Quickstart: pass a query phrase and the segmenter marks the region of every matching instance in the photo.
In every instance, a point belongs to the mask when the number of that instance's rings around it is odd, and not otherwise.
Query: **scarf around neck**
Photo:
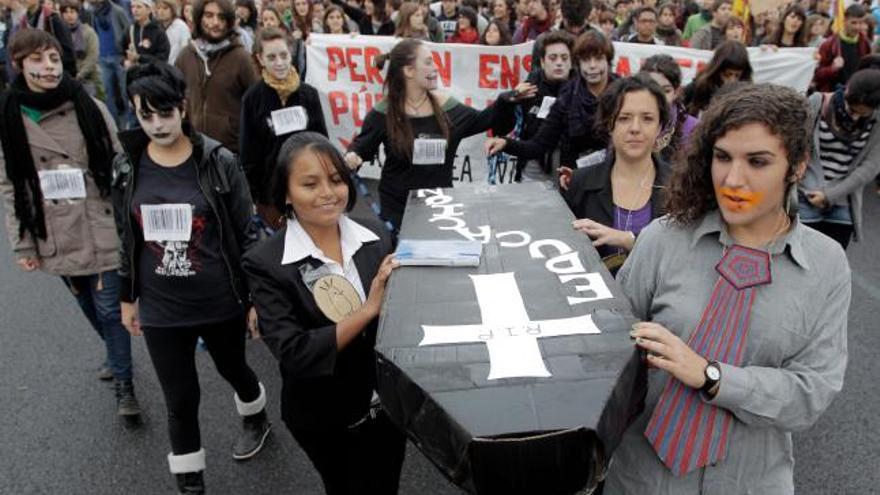
[[[854,119],[847,110],[844,95],[845,87],[840,87],[833,93],[826,118],[826,122],[834,124],[828,126],[834,136],[844,142],[848,143],[856,140],[864,133],[871,118]]]
[[[598,100],[589,90],[585,79],[579,73],[576,77],[569,80],[560,92],[560,97],[562,97],[562,93],[566,92],[570,93],[570,99],[566,102],[569,106],[568,117],[569,136],[573,137],[589,135],[592,135],[594,122],[598,104]]]
[[[52,110],[69,101],[73,102],[78,126],[86,145],[89,170],[103,197],[109,196],[110,190],[111,166],[114,153],[113,144],[102,113],[80,83],[65,74],[57,88],[43,93],[35,93],[28,88],[23,75],[19,74],[10,87],[0,97],[0,141],[5,158],[6,174],[14,188],[14,213],[19,222],[19,237],[28,232],[34,238],[47,239],[43,207],[43,198],[39,177],[32,156],[22,114],[23,106],[43,112]]]
[[[262,69],[261,76],[264,82],[277,93],[281,101],[282,105],[286,105],[288,98],[297,91],[300,85],[300,78],[296,70],[292,66],[286,79],[280,80],[276,78],[264,68]]]

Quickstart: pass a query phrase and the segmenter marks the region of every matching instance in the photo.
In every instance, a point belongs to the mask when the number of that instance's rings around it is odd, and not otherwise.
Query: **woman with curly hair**
[[[690,114],[697,117],[708,106],[717,90],[726,84],[738,81],[752,82],[752,68],[746,48],[742,43],[731,41],[724,41],[715,51],[709,65],[700,72],[691,84],[685,87],[683,91],[683,102]]]
[[[790,88],[764,84],[744,86],[719,97],[704,112],[686,159],[677,163],[668,187],[667,216],[645,227],[617,278],[641,322],[629,333],[638,349],[645,352],[648,368],[646,406],[625,432],[613,458],[606,478],[605,493],[648,493],[662,495],[765,493],[794,494],[792,432],[811,427],[842,388],[847,359],[847,317],[851,293],[851,276],[845,253],[837,243],[800,223],[790,200],[799,176],[804,173],[810,147],[807,100]]]

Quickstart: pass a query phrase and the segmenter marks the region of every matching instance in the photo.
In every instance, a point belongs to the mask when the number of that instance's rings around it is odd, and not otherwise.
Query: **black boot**
[[[203,471],[199,471],[197,472],[192,472],[175,474],[177,485],[179,495],[205,494],[205,489]]]
[[[233,449],[233,458],[240,461],[249,459],[258,453],[262,448],[271,430],[271,424],[268,420],[265,410],[259,411],[259,413],[243,417],[243,429],[236,442]]]
[[[115,382],[117,405],[117,415],[128,418],[141,415],[141,409],[135,395],[132,381],[117,381]]]

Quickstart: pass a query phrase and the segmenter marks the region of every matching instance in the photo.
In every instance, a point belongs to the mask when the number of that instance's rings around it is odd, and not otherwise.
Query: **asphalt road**
[[[29,494],[150,495],[175,493],[165,456],[169,450],[162,396],[142,338],[134,340],[135,383],[146,420],[139,428],[128,428],[116,419],[112,389],[94,377],[103,355],[103,347],[60,280],[44,274],[24,274],[15,267],[3,232],[0,242],[0,464],[0,494]],[[848,252],[854,275],[849,334],[849,366],[844,390],[814,428],[797,434],[795,446],[797,494],[807,495],[880,493],[880,397],[876,381],[880,375],[880,337],[876,323],[880,308],[880,265],[876,246],[880,245],[880,201],[871,188],[865,195],[866,240],[851,246]],[[205,351],[198,354],[202,398],[201,413],[203,444],[208,454],[207,486],[213,494],[322,494],[320,482],[307,459],[278,419],[280,383],[274,360],[261,342],[250,342],[248,359],[269,391],[271,416],[276,420],[274,432],[264,452],[248,463],[235,463],[231,457],[231,447],[239,428],[231,388],[220,378]],[[410,446],[402,474],[401,495],[459,494],[420,453]]]

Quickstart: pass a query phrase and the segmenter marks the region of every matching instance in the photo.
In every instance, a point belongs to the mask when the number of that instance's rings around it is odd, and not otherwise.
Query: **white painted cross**
[[[547,377],[551,376],[544,363],[537,338],[600,333],[590,315],[559,319],[530,321],[513,272],[470,276],[474,285],[482,317],[483,324],[447,326],[421,325],[425,334],[419,346],[486,342],[490,360],[489,379],[520,377]]]

